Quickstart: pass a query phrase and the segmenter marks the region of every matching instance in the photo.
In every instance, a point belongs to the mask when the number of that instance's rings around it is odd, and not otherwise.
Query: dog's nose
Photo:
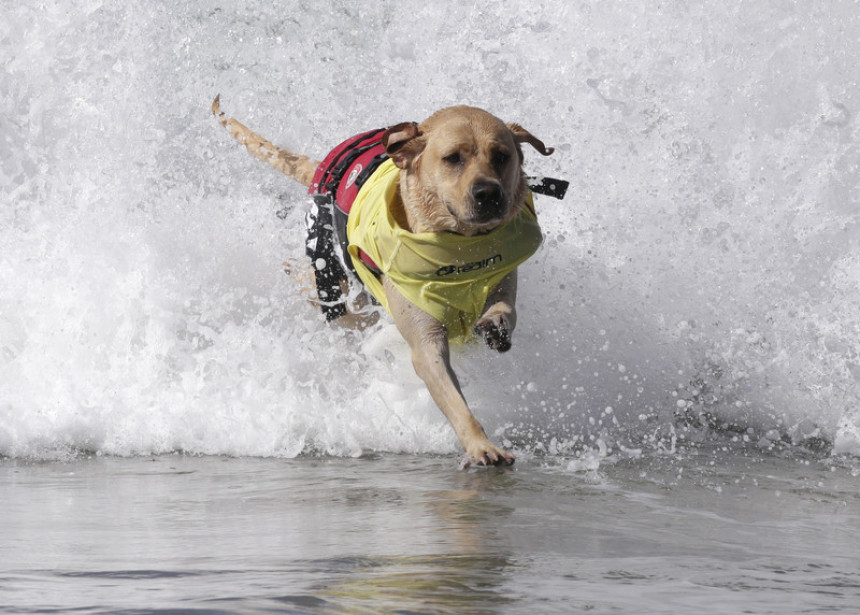
[[[481,222],[485,222],[501,217],[503,213],[503,202],[501,185],[497,182],[489,181],[479,181],[472,185],[471,192],[476,211],[476,219]]]

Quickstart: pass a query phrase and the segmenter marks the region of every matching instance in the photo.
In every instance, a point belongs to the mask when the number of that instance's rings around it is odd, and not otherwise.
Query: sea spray
[[[85,451],[128,456],[164,452],[275,456],[310,454],[358,455],[371,450],[453,454],[457,443],[409,364],[408,353],[388,321],[361,335],[329,328],[283,272],[282,261],[302,258],[303,191],[235,146],[208,114],[209,102],[220,91],[224,107],[270,139],[316,156],[358,130],[421,118],[450,103],[472,103],[525,126],[558,151],[548,159],[526,156],[526,170],[571,180],[566,201],[536,200],[546,244],[521,270],[518,326],[510,353],[499,357],[478,346],[457,350],[455,360],[468,400],[489,431],[525,453],[582,455],[620,450],[667,451],[686,441],[726,438],[858,455],[860,256],[857,95],[858,17],[851,2],[805,7],[626,7],[545,2],[501,7],[491,1],[448,8],[405,2],[220,6],[212,3],[89,3],[72,11],[59,2],[7,8],[0,30],[4,64],[0,133],[0,455],[42,458]],[[427,36],[416,38],[409,26],[417,15]]]

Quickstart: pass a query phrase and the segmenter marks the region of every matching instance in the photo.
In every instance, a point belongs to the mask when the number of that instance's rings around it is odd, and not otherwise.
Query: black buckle
[[[569,185],[568,181],[546,177],[527,177],[528,184],[532,192],[552,197],[562,201],[568,189]]]

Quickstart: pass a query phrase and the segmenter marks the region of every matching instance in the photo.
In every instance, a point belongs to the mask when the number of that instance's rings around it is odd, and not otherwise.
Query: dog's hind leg
[[[260,160],[269,164],[291,178],[306,186],[310,186],[316,169],[319,163],[306,156],[294,153],[273,144],[269,141],[251,130],[233,118],[228,118],[225,113],[220,110],[220,95],[214,99],[212,106],[213,114],[238,142],[244,145],[250,153]]]

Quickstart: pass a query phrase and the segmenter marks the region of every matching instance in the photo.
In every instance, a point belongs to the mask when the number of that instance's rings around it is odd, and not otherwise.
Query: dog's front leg
[[[504,353],[511,348],[511,337],[516,324],[516,311],[515,306],[517,291],[517,273],[515,269],[506,276],[487,298],[483,314],[474,326],[475,333],[482,337],[489,347]]]
[[[479,465],[508,465],[514,462],[514,455],[493,444],[487,437],[483,428],[471,412],[464,398],[456,375],[451,367],[447,331],[443,324],[407,300],[388,280],[384,278],[383,282],[389,306],[397,328],[409,345],[414,368],[425,383],[432,397],[452,426],[463,448],[470,459]]]

